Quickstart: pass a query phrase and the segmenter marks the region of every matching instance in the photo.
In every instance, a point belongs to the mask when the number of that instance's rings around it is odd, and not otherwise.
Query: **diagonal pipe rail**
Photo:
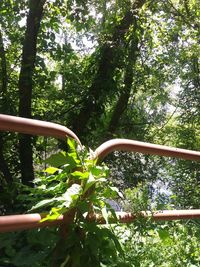
[[[183,159],[200,161],[200,152],[177,148],[159,145],[125,139],[114,139],[101,144],[95,151],[95,157],[97,157],[99,162],[103,160],[108,154],[114,151],[129,151],[140,152],[146,154],[158,155],[162,156],[182,158]],[[66,139],[67,136],[75,139],[80,145],[81,143],[78,137],[69,129],[61,125],[53,123],[5,115],[0,115],[0,131],[11,131],[34,135],[51,136],[60,139]],[[59,225],[66,223],[66,220],[62,215],[56,220],[52,222],[47,222],[39,223],[43,216],[42,214],[25,214],[23,215],[18,215],[0,216],[0,232],[4,232],[36,228],[48,226]],[[191,219],[200,218],[200,210],[177,210],[157,212],[153,214],[146,212],[141,212],[141,215],[145,217],[151,216],[155,220],[166,220]],[[120,212],[118,213],[119,222],[124,223],[132,222],[136,218],[136,214]],[[95,220],[99,223],[104,223],[103,218],[97,216],[89,219],[91,220]]]
[[[39,120],[31,119],[0,114],[0,131],[4,131],[17,132],[26,134],[35,135],[47,136],[65,140],[67,136],[75,139],[80,145],[81,143],[79,139],[76,135],[76,134],[66,127],[58,124]]]

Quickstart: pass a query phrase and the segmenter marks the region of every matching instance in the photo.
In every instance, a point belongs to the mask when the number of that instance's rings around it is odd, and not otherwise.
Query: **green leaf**
[[[76,154],[76,143],[74,139],[70,138],[68,138],[67,141],[68,147],[69,145],[70,152],[75,152]]]
[[[73,184],[70,188],[67,189],[67,192],[70,196],[79,195],[82,190],[82,189],[81,185],[77,184]]]
[[[105,219],[106,223],[107,225],[108,223],[108,217],[109,217],[106,205],[101,209],[101,210],[103,218]]]
[[[71,172],[71,176],[72,176],[81,180],[88,179],[89,175],[89,172],[84,172],[76,171],[72,173]]]
[[[59,167],[64,165],[68,163],[68,160],[66,156],[66,152],[61,151],[61,152],[58,153],[50,156],[49,158],[45,160],[45,162],[54,167]]]
[[[123,199],[124,197],[122,193],[121,193],[117,187],[114,187],[110,186],[110,189],[118,194],[119,197]]]
[[[47,221],[53,221],[57,219],[60,215],[61,214],[48,214],[46,217],[40,220],[41,223]]]
[[[48,167],[45,171],[46,173],[53,174],[56,172],[60,170],[60,169],[53,167]]]
[[[85,186],[83,194],[84,193],[90,188],[90,187],[96,183],[96,181],[93,175],[92,174],[91,172],[89,175],[89,177],[87,181]]]
[[[170,238],[170,235],[168,231],[163,229],[159,229],[158,232],[159,236],[161,240],[165,241],[165,240]]]
[[[46,199],[39,202],[34,206],[32,207],[30,211],[41,208],[42,207],[44,207],[57,201],[55,198],[51,198],[53,199]]]
[[[81,193],[82,192],[82,188],[81,185],[77,184],[73,184],[70,188],[68,188],[66,192],[62,195],[65,201],[63,204],[64,206],[68,208],[74,204],[74,203],[77,199]]]
[[[49,221],[53,221],[57,219],[65,210],[66,212],[66,209],[61,208],[57,208],[53,207],[52,209],[51,207],[51,210],[49,214],[47,214],[47,216],[41,220],[40,221],[40,222]]]

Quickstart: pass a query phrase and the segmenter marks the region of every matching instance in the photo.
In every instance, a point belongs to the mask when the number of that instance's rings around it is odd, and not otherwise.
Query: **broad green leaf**
[[[61,214],[48,214],[46,217],[40,220],[41,223],[47,221],[53,221],[57,219],[60,215]]]
[[[32,207],[30,211],[43,207],[44,207],[57,201],[55,200],[57,199],[53,198],[51,199],[46,199],[39,202],[34,206]]]
[[[69,207],[74,204],[72,203],[75,201],[76,201],[82,191],[82,189],[81,185],[77,184],[73,184],[70,188],[68,188],[66,192],[62,195],[65,201],[63,204],[64,206],[68,208]]]
[[[123,199],[124,197],[122,193],[121,193],[117,187],[112,187],[111,185],[110,189],[111,187],[111,190],[117,193],[119,197]]]
[[[89,172],[85,172],[76,171],[72,173],[71,172],[71,176],[72,176],[79,179],[83,180],[88,178],[89,176]]]
[[[45,162],[54,167],[59,167],[64,165],[68,163],[67,157],[66,156],[66,152],[61,151],[61,152],[58,153],[50,156],[49,158],[45,160]]]
[[[96,181],[93,175],[92,174],[91,172],[89,175],[89,177],[87,181],[85,186],[83,194],[84,193],[90,188],[90,187],[96,183]]]
[[[163,229],[159,229],[158,232],[160,239],[164,241],[167,239],[171,238],[170,237],[169,231]]]
[[[73,184],[70,188],[67,189],[67,193],[71,196],[81,194],[79,193],[83,190],[82,189],[81,185],[77,184]]]
[[[53,167],[48,167],[45,171],[46,173],[53,174],[56,172],[60,170],[60,169]]]

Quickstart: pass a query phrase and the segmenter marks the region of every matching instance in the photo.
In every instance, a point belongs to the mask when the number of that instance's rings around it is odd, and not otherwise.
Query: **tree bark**
[[[0,113],[3,112],[3,113],[6,112],[7,108],[7,87],[8,79],[7,70],[6,53],[4,47],[3,39],[1,29],[0,30],[0,62],[1,72],[0,70],[1,76],[1,90],[0,94],[1,98],[1,102]],[[13,180],[13,178],[8,166],[8,165],[3,153],[3,148],[5,141],[1,133],[0,135],[0,171],[2,174],[7,184],[11,184]]]
[[[100,52],[98,68],[87,96],[84,101],[79,113],[72,117],[72,121],[71,126],[74,131],[82,138],[87,134],[88,129],[88,125],[94,115],[100,117],[104,110],[103,105],[105,104],[105,100],[113,93],[111,92],[116,92],[117,88],[116,83],[113,78],[116,67],[119,67],[120,63],[121,52],[119,52],[119,48],[126,32],[127,27],[131,25],[132,21],[132,17],[130,15],[131,11],[128,11],[125,16],[122,20],[120,25],[117,25],[113,32],[113,35],[110,42],[106,42],[101,45]]]
[[[88,96],[85,100],[78,114],[72,115],[72,119],[71,126],[78,136],[83,139],[87,135],[88,129],[88,125],[94,115],[97,117],[100,117],[104,111],[103,105],[104,105],[107,98],[109,98],[112,93],[116,92],[117,86],[113,78],[115,69],[120,66],[121,62],[120,63],[121,54],[124,52],[119,51],[120,45],[125,42],[124,39],[126,33],[130,26],[133,22],[133,15],[132,11],[127,8],[127,11],[124,16],[119,25],[117,25],[113,31],[113,35],[107,43],[106,42],[102,45],[101,52],[98,69],[94,78],[91,86],[88,92]],[[141,8],[146,1],[147,0],[136,0],[133,5],[133,10]]]
[[[31,118],[31,110],[32,90],[33,86],[32,83],[32,79],[34,67],[36,56],[36,52],[37,38],[43,13],[43,9],[45,0],[29,0],[29,13],[27,19],[27,23],[25,37],[24,41],[23,46],[22,60],[20,73],[19,78],[19,116],[24,117]],[[19,135],[19,154],[21,167],[22,183],[30,185],[32,180],[34,179],[33,166],[33,156],[32,147],[31,136],[25,135]]]
[[[120,95],[112,114],[111,117],[108,127],[108,136],[111,137],[115,132],[118,126],[120,119],[124,112],[127,108],[129,99],[130,97],[132,86],[134,74],[134,66],[136,62],[139,50],[138,47],[139,40],[137,36],[137,31],[139,30],[137,24],[137,20],[134,16],[134,30],[132,36],[132,40],[130,40],[130,45],[129,43],[128,51],[127,64],[125,68],[124,85],[124,87]]]
[[[98,69],[92,84],[80,110],[78,114],[72,117],[72,121],[71,126],[73,130],[79,137],[83,138],[87,132],[87,128],[89,120],[95,115],[99,114],[99,116],[102,112],[104,101],[106,96],[116,85],[113,79],[113,72],[115,67],[113,63],[114,57],[114,48],[113,48],[106,44],[101,47],[101,56],[99,60]]]
[[[2,82],[1,89],[1,93],[4,99],[6,97],[7,89],[7,83],[8,79],[7,72],[6,55],[4,47],[2,33],[0,28],[0,51],[1,67],[1,84]]]

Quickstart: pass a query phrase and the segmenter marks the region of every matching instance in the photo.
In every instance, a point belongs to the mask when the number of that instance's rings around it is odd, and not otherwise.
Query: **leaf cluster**
[[[108,266],[106,264],[117,261],[117,257],[118,253],[124,254],[121,247],[110,225],[110,219],[117,220],[115,212],[109,204],[108,200],[117,198],[122,196],[116,187],[112,186],[108,179],[109,169],[104,165],[98,166],[92,151],[87,151],[84,147],[80,147],[76,145],[75,141],[68,139],[68,143],[69,149],[68,153],[63,151],[51,156],[45,161],[50,165],[44,172],[48,175],[43,175],[35,180],[36,187],[31,190],[30,195],[37,199],[42,199],[30,209],[31,213],[34,210],[44,212],[44,216],[41,222],[55,220],[61,215],[73,217],[70,223],[66,222],[67,235],[66,238],[61,237],[62,243],[62,247],[57,243],[55,250],[59,249],[59,253],[56,253],[56,266],[83,266],[83,261],[86,266]],[[98,221],[94,221],[96,214],[106,224],[103,226],[99,226]]]

